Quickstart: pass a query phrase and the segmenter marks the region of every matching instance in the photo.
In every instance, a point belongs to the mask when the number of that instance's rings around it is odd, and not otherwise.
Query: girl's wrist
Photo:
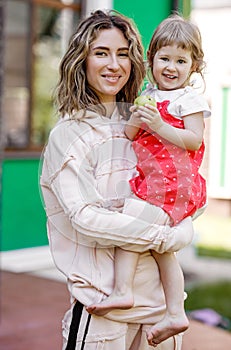
[[[128,121],[127,125],[135,127],[138,127],[139,128],[141,124],[141,120],[136,117],[132,117],[132,115]]]

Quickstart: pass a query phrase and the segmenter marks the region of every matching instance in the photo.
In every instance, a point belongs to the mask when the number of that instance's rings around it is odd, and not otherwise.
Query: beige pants
[[[67,312],[63,320],[63,346],[62,350],[150,350],[155,348],[149,345],[146,338],[146,331],[150,325],[131,324],[116,322],[103,317],[98,317],[94,315],[89,315],[82,304],[76,303],[74,307]],[[182,342],[182,334],[177,335],[177,336],[170,338],[158,345],[155,349],[158,350],[180,350]]]
[[[95,315],[89,315],[82,304],[77,302],[66,314],[63,320],[63,346],[62,350],[154,350],[154,348],[148,344],[146,337],[146,331],[151,325],[129,323],[113,321],[106,317],[99,317]],[[141,218],[146,221],[162,224],[169,224],[170,220],[169,216],[161,209],[141,200],[130,198],[125,203],[124,212],[132,216]],[[182,333],[164,341],[155,348],[157,350],[180,350],[182,342]],[[175,248],[185,235],[177,232],[166,238],[166,242],[160,246],[157,245],[157,250],[163,252],[171,248]],[[134,319],[138,318],[134,308]],[[186,239],[190,240],[191,236]]]

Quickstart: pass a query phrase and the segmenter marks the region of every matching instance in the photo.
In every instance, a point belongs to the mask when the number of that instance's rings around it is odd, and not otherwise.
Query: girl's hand
[[[147,124],[149,128],[153,130],[154,131],[156,131],[165,124],[161,117],[161,116],[157,108],[148,104],[147,104],[144,106],[136,107],[136,113],[139,113],[140,118],[141,122],[143,122]]]
[[[129,120],[128,121],[128,125],[130,125],[136,127],[140,127],[142,123],[141,116],[139,112],[138,113],[138,109],[137,106],[133,105],[134,106],[130,107],[130,112],[132,112],[132,113]]]

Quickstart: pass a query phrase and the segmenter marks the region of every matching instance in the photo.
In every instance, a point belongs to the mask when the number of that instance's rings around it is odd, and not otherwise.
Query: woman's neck
[[[113,102],[109,102],[103,103],[104,106],[106,110],[106,117],[111,117],[111,115],[112,115],[114,111],[116,106],[116,102],[115,101]]]

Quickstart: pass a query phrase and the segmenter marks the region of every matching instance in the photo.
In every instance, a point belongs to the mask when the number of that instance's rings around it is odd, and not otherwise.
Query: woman
[[[136,174],[136,158],[130,142],[125,136],[124,131],[129,106],[137,95],[145,74],[141,41],[135,27],[126,17],[114,12],[105,13],[101,11],[97,11],[81,22],[72,38],[60,66],[60,78],[57,91],[58,108],[61,118],[50,134],[44,154],[41,183],[48,221],[47,226],[51,250],[56,266],[66,276],[72,304],[63,319],[63,350],[79,349],[84,350],[102,349],[107,350],[145,350],[149,348],[146,337],[146,330],[163,317],[165,308],[164,297],[157,266],[148,249],[156,249],[160,252],[168,250],[176,251],[190,242],[176,242],[176,232],[182,233],[185,229],[193,231],[187,220],[172,229],[168,226],[158,226],[122,213],[125,200],[130,194],[129,179]],[[114,279],[114,252],[116,246],[139,252],[140,256],[134,280],[134,307],[124,310],[115,310],[102,317],[88,314],[85,307],[101,301],[112,292]],[[180,349],[182,337],[176,336],[165,341],[158,345],[157,350],[167,350]]]

